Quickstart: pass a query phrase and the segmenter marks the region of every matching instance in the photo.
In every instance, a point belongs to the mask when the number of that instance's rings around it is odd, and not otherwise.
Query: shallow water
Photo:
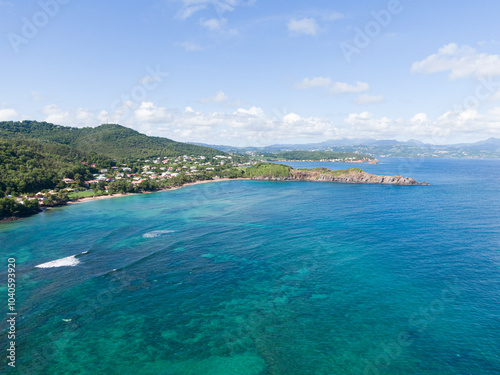
[[[17,368],[7,373],[32,374],[234,374],[500,374],[499,340],[500,334],[500,160],[383,159],[379,165],[362,165],[367,172],[390,175],[400,174],[431,183],[427,186],[348,185],[331,183],[236,181],[204,184],[171,191],[90,202],[59,208],[21,221],[0,225],[3,258],[16,257],[18,281]],[[35,266],[74,256],[78,264],[43,269]],[[325,166],[336,169],[357,165],[338,163],[289,163],[295,167]],[[7,343],[4,324],[0,342]],[[0,278],[7,279],[3,269]]]

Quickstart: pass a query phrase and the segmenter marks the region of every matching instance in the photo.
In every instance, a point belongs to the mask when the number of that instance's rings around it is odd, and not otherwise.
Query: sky
[[[443,0],[359,0],[355,1],[317,0],[300,1],[254,0],[0,0],[0,121],[38,120],[73,127],[98,126],[104,123],[118,123],[149,135],[165,137],[179,141],[238,146],[264,146],[279,143],[309,143],[341,138],[412,139],[435,144],[473,142],[500,136],[500,30],[498,23],[500,4],[497,0],[469,1]]]

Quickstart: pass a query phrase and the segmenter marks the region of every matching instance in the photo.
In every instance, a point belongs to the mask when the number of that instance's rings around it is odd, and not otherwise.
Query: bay
[[[228,181],[197,185],[171,191],[89,202],[59,208],[19,221],[0,225],[1,258],[16,257],[17,275],[17,367],[9,373],[30,374],[178,374],[498,374],[500,370],[499,342],[500,332],[500,160],[416,159],[383,158],[378,165],[361,165],[366,172],[390,175],[400,174],[431,183],[427,186],[356,185],[313,182]],[[339,170],[357,165],[340,163],[288,163],[294,167],[307,168],[321,166]],[[1,343],[7,343],[6,329],[2,326]],[[0,291],[5,297],[8,291],[2,281]],[[1,280],[7,279],[6,268],[0,272]],[[50,262],[65,260],[62,266]]]

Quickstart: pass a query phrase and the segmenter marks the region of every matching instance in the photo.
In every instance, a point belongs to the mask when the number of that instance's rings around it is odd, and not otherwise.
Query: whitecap
[[[146,238],[153,238],[158,237],[171,233],[176,232],[172,230],[158,230],[156,231],[152,231],[144,234],[143,237]]]
[[[75,255],[64,258],[45,263],[35,266],[37,268],[53,268],[66,266],[70,266],[72,267],[77,265],[81,262],[76,258],[77,256],[78,255]],[[85,254],[89,252],[87,251],[80,254]]]

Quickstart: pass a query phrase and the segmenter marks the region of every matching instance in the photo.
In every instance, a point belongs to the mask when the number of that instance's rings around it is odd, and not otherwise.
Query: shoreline
[[[75,204],[88,202],[107,199],[114,198],[130,196],[135,195],[148,194],[175,190],[190,186],[214,182],[228,181],[243,180],[250,180],[247,178],[237,178],[235,179],[224,178],[220,179],[208,180],[203,180],[187,183],[180,186],[167,188],[162,189],[153,191],[149,191],[138,193],[119,193],[108,195],[101,195],[89,197],[79,198],[72,201],[69,201],[63,204],[48,207],[44,207],[38,212],[31,215],[21,217],[13,216],[4,218],[0,218],[0,223],[10,222],[23,220],[23,219],[34,216],[42,212],[51,210],[51,209]]]
[[[47,211],[55,207],[60,207],[75,204],[99,200],[122,197],[133,195],[146,194],[176,190],[185,187],[202,184],[215,182],[243,180],[270,181],[312,181],[360,184],[358,183],[368,184],[410,185],[429,185],[425,182],[421,183],[416,182],[413,178],[405,178],[399,175],[395,176],[382,176],[369,174],[360,170],[362,173],[361,179],[352,179],[350,173],[342,179],[337,176],[314,176],[316,178],[304,178],[309,176],[274,177],[232,178],[223,178],[208,180],[200,180],[183,184],[179,186],[165,188],[153,191],[149,191],[136,193],[120,193],[104,195],[90,196],[79,198],[57,205],[48,207],[42,206],[42,210],[32,215],[21,217],[12,217],[0,218],[0,223],[5,222],[22,220],[23,218],[33,216],[40,212]],[[297,171],[304,173],[302,169]]]
[[[226,181],[243,180],[249,180],[246,178],[238,178],[234,179],[224,178],[223,179],[207,180],[203,180],[187,183],[180,186],[162,189],[154,191],[149,191],[138,193],[119,193],[108,195],[101,195],[89,197],[79,198],[72,201],[69,201],[63,204],[48,207],[44,207],[38,212],[31,215],[21,217],[13,216],[8,217],[4,218],[0,218],[0,223],[10,222],[23,220],[23,219],[34,216],[41,212],[48,211],[54,208],[62,207],[75,204],[88,202],[100,200],[130,196],[135,195],[148,194],[175,190],[190,186],[214,182]]]
[[[135,195],[148,194],[175,190],[190,186],[214,182],[228,181],[241,180],[246,180],[248,179],[240,178],[232,179],[226,178],[221,179],[209,180],[203,180],[187,183],[180,186],[162,189],[153,191],[149,191],[138,193],[119,193],[108,195],[102,195],[90,197],[79,198],[75,200],[67,202],[67,205],[82,203],[106,199],[122,197]]]

